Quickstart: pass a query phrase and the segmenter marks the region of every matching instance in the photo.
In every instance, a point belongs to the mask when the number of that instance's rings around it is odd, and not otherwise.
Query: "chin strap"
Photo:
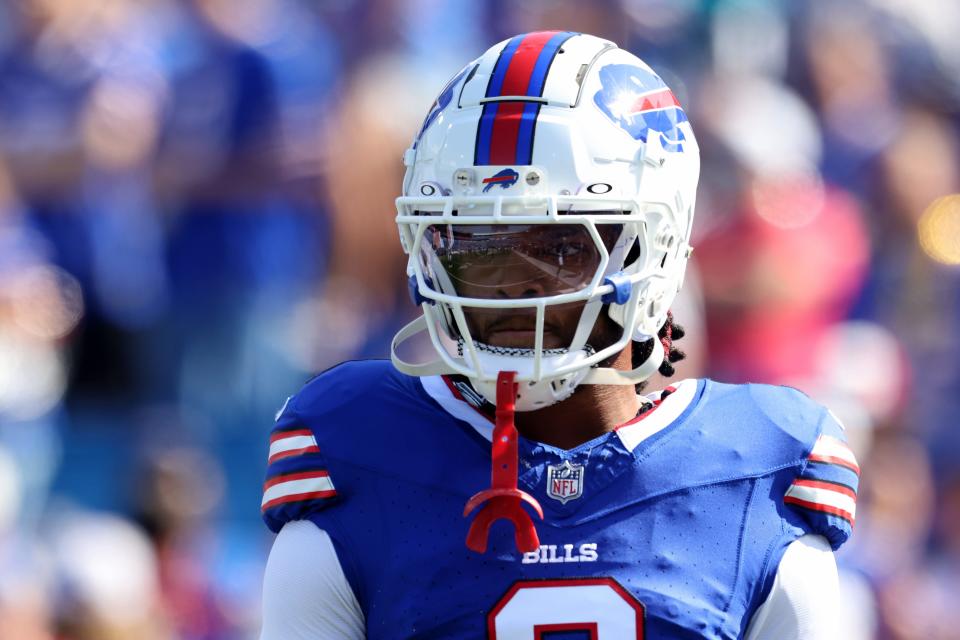
[[[650,355],[639,367],[626,371],[609,368],[598,368],[590,369],[580,384],[611,385],[634,385],[644,381],[657,372],[665,357],[664,349],[656,348],[661,343],[657,342]]]
[[[439,358],[424,363],[412,363],[404,360],[398,355],[399,346],[414,336],[424,332],[429,332],[426,316],[420,315],[401,329],[394,337],[391,346],[391,361],[398,370],[411,376],[425,376],[451,374],[470,375],[455,369]],[[653,348],[650,355],[640,367],[626,371],[600,367],[589,369],[580,384],[621,385],[636,385],[655,374],[666,356],[663,349]]]
[[[411,376],[427,376],[457,373],[439,358],[423,363],[414,363],[403,360],[398,353],[399,347],[414,336],[423,333],[429,333],[426,316],[420,315],[401,329],[394,337],[391,343],[391,361],[398,370]]]
[[[539,539],[532,517],[521,507],[521,501],[531,505],[542,521],[543,517],[542,508],[534,497],[518,488],[518,434],[514,422],[515,402],[518,386],[514,381],[517,372],[502,371],[498,374],[496,393],[496,420],[493,433],[492,456],[491,488],[475,494],[466,504],[463,516],[467,516],[479,505],[484,504],[471,524],[466,541],[467,548],[482,554],[487,548],[489,530],[493,522],[500,519],[511,520],[515,529],[515,542],[520,552],[533,552],[539,547]]]

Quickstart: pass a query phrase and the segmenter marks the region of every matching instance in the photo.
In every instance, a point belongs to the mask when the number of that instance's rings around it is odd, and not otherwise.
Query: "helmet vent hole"
[[[641,239],[637,238],[630,249],[624,261],[624,268],[625,268],[633,264],[640,258],[641,254],[641,247],[640,240]]]
[[[468,74],[464,83],[464,87],[472,80],[476,73],[480,65],[478,64],[473,66],[473,67]]]

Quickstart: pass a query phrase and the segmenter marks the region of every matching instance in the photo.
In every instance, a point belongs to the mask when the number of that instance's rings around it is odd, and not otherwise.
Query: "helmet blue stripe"
[[[475,165],[484,165],[489,164],[493,126],[499,105],[499,103],[485,103],[478,126],[478,132],[475,153]]]
[[[541,105],[537,103],[530,102],[525,104],[519,129],[516,151],[515,163],[519,165],[528,165],[532,163],[532,155],[534,134],[537,117],[539,113]]]
[[[547,76],[552,62],[563,43],[578,34],[572,32],[559,32],[549,40],[540,53],[535,64],[527,89],[527,95],[540,97],[543,93]],[[541,105],[537,103],[527,103],[524,108],[518,135],[515,162],[520,165],[527,165],[532,164],[532,157],[535,128]]]
[[[493,122],[497,113],[498,103],[486,103],[483,108],[478,128],[475,150],[474,164],[479,165],[489,164],[490,146],[493,128]],[[487,97],[499,95],[510,61],[517,50],[525,35],[520,35],[511,39],[500,53],[489,81],[485,95]]]
[[[486,97],[490,97],[499,96],[508,69],[513,56],[526,36],[526,34],[513,37],[504,48],[499,56],[487,88]]]
[[[527,95],[540,97],[543,93],[548,72],[552,62],[559,49],[565,41],[578,34],[572,32],[560,32],[555,35],[549,40],[540,53],[538,57],[528,85]]]
[[[557,32],[546,41],[537,55],[524,92],[525,96],[536,97],[542,96],[551,64],[563,43],[578,34],[574,32]],[[526,165],[531,164],[536,123],[541,107],[541,103],[528,103],[523,106],[512,159],[515,164]],[[499,110],[499,103],[484,103],[477,131],[474,161],[476,165],[489,165],[491,160],[494,126]],[[529,36],[539,34],[524,34],[512,38],[501,51],[490,77],[486,91],[486,97],[496,97],[502,94],[504,82],[514,57],[520,47]],[[505,159],[501,157],[498,162],[503,163]],[[500,157],[504,153],[501,146]],[[518,92],[514,88],[511,93]]]

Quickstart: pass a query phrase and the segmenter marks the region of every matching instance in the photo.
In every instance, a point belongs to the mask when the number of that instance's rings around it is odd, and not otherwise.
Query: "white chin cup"
[[[564,400],[570,396],[589,372],[588,368],[578,370],[561,377],[537,381],[519,382],[515,406],[515,411],[532,411],[544,408]],[[520,378],[533,376],[534,357],[524,355],[491,353],[487,348],[478,349],[477,355],[484,372],[516,371]],[[591,355],[593,350],[583,349],[577,351],[543,356],[541,370],[549,371],[575,362]],[[472,387],[492,404],[496,404],[496,379],[484,380],[470,377]]]

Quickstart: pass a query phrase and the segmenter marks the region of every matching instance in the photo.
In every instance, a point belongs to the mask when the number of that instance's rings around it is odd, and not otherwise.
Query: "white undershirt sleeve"
[[[755,613],[747,630],[745,640],[838,640],[837,632],[840,627],[840,596],[838,575],[835,558],[827,541],[821,536],[808,534],[790,544],[781,559],[771,592]]]
[[[327,533],[309,521],[295,521],[285,524],[275,540],[267,562],[263,586],[263,622],[260,640],[364,640],[365,626],[362,610],[345,576],[331,540]]]

